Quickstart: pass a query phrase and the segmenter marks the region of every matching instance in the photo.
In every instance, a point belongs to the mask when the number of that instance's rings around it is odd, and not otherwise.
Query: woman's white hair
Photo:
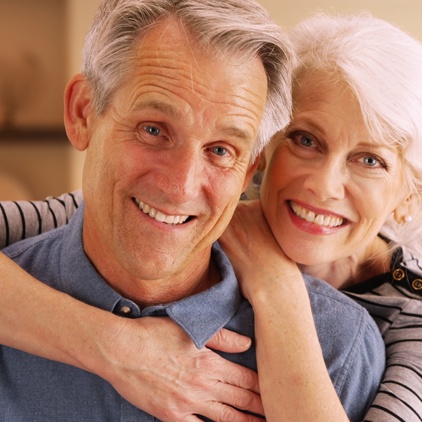
[[[293,81],[300,80],[301,73],[316,70],[323,70],[333,77],[333,85],[337,82],[336,77],[347,84],[357,98],[367,128],[374,139],[381,139],[399,150],[403,160],[405,181],[404,189],[413,194],[417,204],[412,221],[405,224],[397,224],[391,216],[384,226],[381,233],[393,241],[393,246],[404,245],[417,255],[422,256],[422,205],[420,199],[422,195],[422,44],[406,33],[388,22],[373,17],[366,13],[349,16],[335,16],[319,13],[307,19],[293,28],[290,35],[299,61],[293,73]]]
[[[100,114],[106,109],[112,95],[131,73],[137,43],[145,32],[160,19],[174,17],[180,21],[198,44],[212,52],[239,56],[249,60],[256,57],[261,59],[267,75],[268,87],[266,107],[252,156],[256,158],[273,134],[287,125],[291,114],[291,73],[294,61],[294,57],[288,37],[271,19],[263,7],[253,0],[104,0],[98,10],[91,28],[86,38],[82,70],[90,84],[93,93],[95,110]]]

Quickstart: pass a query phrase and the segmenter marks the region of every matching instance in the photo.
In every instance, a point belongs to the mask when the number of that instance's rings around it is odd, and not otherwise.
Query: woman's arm
[[[0,201],[0,249],[18,241],[30,237],[35,236],[63,225],[67,223],[82,201],[82,191],[75,191],[75,192],[63,194],[58,197],[49,197],[41,201]]]
[[[307,291],[302,277],[295,263],[286,258],[273,237],[262,213],[259,201],[240,203],[232,222],[220,242],[235,268],[244,294],[254,309],[259,381],[261,394],[267,421],[272,422],[279,422],[281,414],[286,421],[349,421],[339,400],[326,368],[315,327]]]
[[[116,390],[130,402],[162,420],[167,421],[185,420],[190,421],[199,420],[193,415],[200,414],[215,420],[226,420],[224,415],[232,414],[235,421],[254,421],[258,419],[239,412],[229,405],[262,414],[263,410],[259,396],[256,373],[222,358],[208,348],[196,349],[189,337],[175,324],[166,318],[125,319],[85,304],[34,279],[0,252],[0,343],[30,353],[72,365],[96,374],[110,382]],[[251,340],[223,329],[206,345],[215,349],[236,353],[248,350]]]

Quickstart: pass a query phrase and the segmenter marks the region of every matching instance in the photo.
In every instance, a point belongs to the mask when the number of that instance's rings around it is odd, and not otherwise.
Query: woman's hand
[[[254,422],[263,420],[241,412],[235,408],[263,415],[263,409],[258,389],[258,378],[255,372],[221,357],[209,348],[234,353],[245,351],[250,345],[250,339],[224,329],[219,332],[207,343],[207,347],[198,350],[183,330],[168,318],[151,317],[132,320],[121,318],[114,330],[107,326],[111,338],[105,342],[101,341],[103,360],[102,370],[96,365],[95,372],[110,382],[117,391],[130,402],[163,421],[172,422],[190,422],[201,420],[195,415],[202,415],[216,421]]]
[[[303,281],[297,265],[286,256],[276,241],[262,212],[260,201],[254,201],[241,201],[238,205],[230,224],[219,241],[222,247],[229,258],[235,270],[243,294],[252,304],[255,295],[262,289],[270,289],[273,282],[278,283],[282,280]]]

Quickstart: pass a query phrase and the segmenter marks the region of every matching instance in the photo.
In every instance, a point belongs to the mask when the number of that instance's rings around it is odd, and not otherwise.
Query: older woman
[[[260,191],[261,205],[257,202],[241,205],[224,240],[224,245],[242,281],[243,291],[253,305],[256,318],[260,388],[268,420],[277,420],[277,415],[289,413],[295,421],[307,412],[300,406],[315,395],[315,383],[323,389],[323,368],[319,372],[320,352],[312,328],[304,329],[308,309],[305,291],[295,276],[294,260],[303,272],[326,280],[332,285],[347,292],[366,307],[378,323],[386,344],[387,368],[378,394],[365,420],[370,421],[419,421],[422,414],[422,281],[422,206],[422,45],[392,25],[366,15],[343,17],[317,15],[299,24],[291,33],[299,58],[293,89],[294,108],[292,121],[286,130],[275,137],[266,154],[267,167]],[[289,309],[289,324],[297,320],[297,333],[287,343],[280,334],[286,330],[285,321],[276,312],[290,298],[295,297]],[[312,402],[309,411],[322,412],[320,403]],[[280,349],[291,364],[280,365]],[[300,371],[307,362],[309,372]],[[308,413],[310,420],[320,420]]]

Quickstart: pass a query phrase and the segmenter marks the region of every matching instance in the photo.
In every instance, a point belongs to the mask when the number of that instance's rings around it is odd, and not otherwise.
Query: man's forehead
[[[136,81],[134,89],[129,94],[136,104],[135,108],[139,109],[146,108],[155,109],[176,118],[182,117],[193,108],[207,110],[212,113],[216,110],[225,110],[227,121],[223,125],[226,132],[232,136],[244,139],[256,139],[257,131],[266,104],[267,88],[267,76],[261,60],[251,56],[247,61],[243,55],[227,55],[208,52],[196,44],[192,36],[176,18],[167,18],[150,28],[139,41],[132,77],[132,81]]]

